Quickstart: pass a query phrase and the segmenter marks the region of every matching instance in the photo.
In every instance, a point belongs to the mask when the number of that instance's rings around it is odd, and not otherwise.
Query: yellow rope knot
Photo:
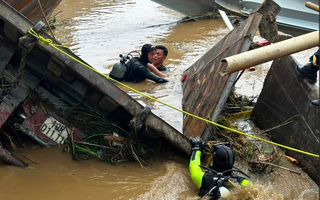
[[[67,46],[55,44],[54,45],[51,39],[46,39],[40,35],[35,32],[31,27],[30,30],[27,32],[39,40],[39,42],[45,45],[49,45],[55,48],[60,51],[62,51],[57,48],[58,47],[69,49],[69,47]],[[71,58],[75,60],[72,56]],[[71,57],[68,55],[67,55],[67,56]]]
[[[46,39],[39,35],[39,39],[38,37],[40,43],[47,45],[48,45],[52,44],[52,40],[50,39]]]
[[[39,36],[31,27],[28,32],[30,34],[37,38],[39,38]]]
[[[30,34],[37,38],[38,38],[39,42],[45,45],[49,45],[52,44],[52,40],[50,39],[46,39],[40,35],[35,32],[31,27],[30,30],[27,32]]]

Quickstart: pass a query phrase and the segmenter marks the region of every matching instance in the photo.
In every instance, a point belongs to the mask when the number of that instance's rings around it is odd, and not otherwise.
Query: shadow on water
[[[71,0],[63,0],[55,12],[63,11],[56,19],[65,22],[54,31],[57,40],[69,47],[84,60],[103,73],[109,73],[113,64],[119,60],[119,54],[139,50],[144,43],[162,44],[168,47],[169,54],[165,64],[171,71],[168,75],[169,83],[161,85],[147,81],[138,84],[128,83],[128,85],[155,98],[181,109],[182,92],[180,78],[184,71],[216,43],[227,34],[228,30],[221,19],[214,20],[210,19],[178,24],[174,23],[180,20],[183,16],[156,4],[149,0],[85,0],[81,1]],[[118,166],[107,164],[93,159],[79,163],[71,159],[70,154],[62,153],[60,148],[34,148],[34,144],[27,147],[19,150],[21,154],[37,162],[24,169],[1,165],[0,188],[0,198],[5,200],[30,199],[66,199],[70,200],[91,199],[198,199],[196,195],[198,190],[190,178],[188,168],[189,162],[188,157],[164,147],[163,153],[148,160],[149,165],[143,168],[138,163],[123,163]],[[319,188],[304,174],[300,176],[275,168],[272,173],[263,175],[251,175],[254,186],[249,188],[235,189],[229,199],[300,199],[319,199]],[[143,105],[152,104],[153,112],[165,120],[178,130],[182,130],[182,114],[157,102],[151,101],[127,89],[122,88]],[[258,94],[261,89],[263,81],[269,65],[263,64],[262,68],[252,72],[245,72],[235,88],[245,95]],[[298,60],[303,63],[314,50],[307,50]],[[248,166],[239,160],[235,165],[247,172]],[[285,166],[301,171],[298,167],[282,160]]]

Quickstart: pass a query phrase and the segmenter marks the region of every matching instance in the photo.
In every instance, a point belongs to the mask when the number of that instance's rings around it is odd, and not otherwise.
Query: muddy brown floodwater
[[[165,84],[156,84],[148,81],[138,84],[129,84],[129,86],[180,109],[182,94],[180,79],[182,73],[229,32],[221,19],[213,20],[209,19],[183,23],[175,23],[185,17],[177,13],[148,0],[63,0],[55,12],[63,11],[56,16],[58,22],[64,22],[54,30],[54,34],[58,41],[68,46],[80,57],[101,72],[108,74],[113,64],[119,60],[119,54],[127,53],[133,50],[139,50],[144,43],[162,44],[168,47],[169,55],[165,63],[171,70],[168,75],[169,83]],[[92,159],[88,161],[80,162],[73,161],[69,154],[63,153],[59,147],[53,148],[41,148],[33,144],[26,144],[26,148],[19,148],[19,153],[38,163],[27,162],[30,164],[25,170],[0,164],[0,200],[33,200],[38,199],[45,200],[120,199],[197,199],[197,189],[190,178],[188,168],[188,157],[177,152],[168,150],[148,160],[148,164],[144,169],[138,163],[125,163],[115,166]],[[236,165],[252,176],[251,180],[255,186],[234,191],[234,195],[228,199],[265,199],[310,200],[319,198],[319,187],[305,175],[300,168],[282,160],[280,164],[293,170],[302,172],[301,176],[279,169],[267,175],[260,175],[250,174],[245,163],[237,160]],[[264,79],[271,63],[266,63],[256,67],[256,71],[251,72],[246,71],[236,85],[236,92],[250,96],[257,96],[261,90]],[[182,130],[182,114],[159,103],[150,101],[129,90],[123,89],[142,104],[149,104],[153,106],[153,112],[165,120],[178,130]],[[308,58],[316,49],[314,48],[295,54],[297,60],[302,63],[307,62]],[[246,132],[255,132],[255,128],[247,122],[237,122],[242,126],[246,127]],[[256,36],[256,40],[263,39]]]

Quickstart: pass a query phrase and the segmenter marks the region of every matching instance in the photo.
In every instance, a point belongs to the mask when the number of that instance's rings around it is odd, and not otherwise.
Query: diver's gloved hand
[[[192,151],[202,151],[205,146],[205,142],[204,141],[203,142],[201,138],[197,137],[195,138],[191,137],[190,139],[192,148]]]
[[[159,83],[165,83],[170,81],[168,80],[163,78],[159,78],[154,82]]]

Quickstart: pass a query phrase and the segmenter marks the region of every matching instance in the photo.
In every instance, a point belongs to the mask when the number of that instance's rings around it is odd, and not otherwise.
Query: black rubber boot
[[[313,66],[312,63],[306,63],[308,64],[304,65],[301,69],[300,66],[297,66],[297,72],[298,72],[300,76],[305,77],[310,84],[312,84],[316,83],[317,79],[317,72],[319,69],[319,67]]]
[[[319,106],[319,99],[315,99],[317,100],[312,100],[311,104],[312,102],[312,105],[320,107]]]

